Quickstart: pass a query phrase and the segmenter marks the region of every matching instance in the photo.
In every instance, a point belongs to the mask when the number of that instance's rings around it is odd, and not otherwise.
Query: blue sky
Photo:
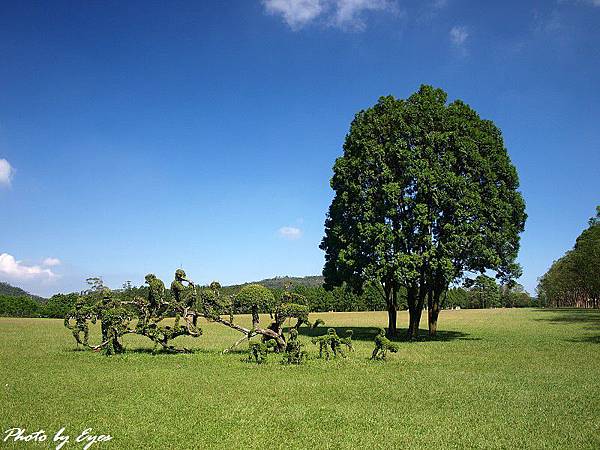
[[[0,279],[41,294],[83,289],[86,276],[99,275],[113,288],[128,280],[141,285],[144,273],[153,272],[168,281],[181,265],[196,282],[243,282],[272,276],[319,274],[324,254],[318,249],[327,209],[333,195],[328,181],[354,113],[375,103],[380,95],[409,96],[424,82],[445,89],[451,99],[460,98],[502,129],[509,154],[518,170],[529,216],[519,258],[525,270],[521,281],[532,293],[539,276],[574,243],[600,199],[600,0],[527,1],[241,0],[190,2],[1,2],[0,14]]]

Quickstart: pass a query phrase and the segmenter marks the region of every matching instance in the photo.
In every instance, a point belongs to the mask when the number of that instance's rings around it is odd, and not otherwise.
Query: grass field
[[[197,339],[181,338],[196,351],[186,355],[150,354],[150,342],[138,336],[126,336],[127,354],[114,357],[74,350],[74,341],[59,319],[0,319],[0,431],[13,427],[25,427],[29,433],[43,428],[50,437],[61,427],[74,439],[82,429],[93,427],[94,433],[113,435],[113,440],[90,448],[248,448],[252,447],[289,448],[600,448],[600,311],[566,310],[494,310],[442,311],[440,321],[440,336],[437,341],[400,342],[400,352],[389,356],[387,362],[369,362],[375,328],[386,324],[386,312],[312,314],[312,318],[322,317],[328,326],[354,329],[356,351],[346,359],[327,362],[315,358],[316,349],[305,334],[302,338],[312,357],[305,366],[291,367],[279,364],[280,357],[273,355],[265,366],[242,362],[243,353],[220,354],[222,350],[238,338],[239,334],[220,325],[203,323],[204,335]],[[0,446],[20,448],[53,448],[51,443],[33,444],[0,442]],[[72,442],[62,448],[82,448]],[[407,322],[402,312],[398,323]]]

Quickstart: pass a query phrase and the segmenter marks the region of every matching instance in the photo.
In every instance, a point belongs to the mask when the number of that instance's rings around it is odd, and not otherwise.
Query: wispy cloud
[[[558,0],[558,3],[577,3],[590,5],[596,7],[600,7],[600,0]]]
[[[561,17],[561,15],[557,9],[553,9],[550,13],[542,13],[538,10],[533,11],[534,31],[539,34],[544,34],[555,35],[564,28]]]
[[[302,230],[299,228],[291,226],[285,226],[280,228],[279,227],[278,233],[280,237],[291,240],[295,240],[299,239],[302,235]]]
[[[51,257],[47,257],[42,263],[42,265],[49,267],[59,266],[61,263],[60,259]]]
[[[367,27],[364,16],[367,12],[379,11],[398,12],[396,0],[261,0],[268,14],[280,15],[292,30],[297,30],[316,20],[321,20],[326,24],[346,30],[360,31]]]
[[[336,2],[333,23],[336,26],[345,29],[362,30],[366,28],[366,24],[362,14],[368,11],[382,11],[397,12],[397,6],[395,2],[387,0],[337,0]]]
[[[0,159],[0,184],[8,187],[11,185],[12,179],[14,176],[15,171],[9,162],[5,159]]]
[[[263,0],[263,4],[266,10],[270,14],[282,16],[283,20],[294,30],[301,28],[321,14],[323,10],[325,1],[323,0]]]
[[[18,261],[11,255],[7,253],[2,253],[0,256],[0,274],[10,279],[17,280],[30,280],[34,279],[41,280],[48,280],[56,278],[57,276],[52,270],[36,265],[25,265],[22,261]]]
[[[451,41],[455,46],[460,47],[464,46],[469,36],[469,32],[465,26],[455,26],[451,28],[449,33]]]

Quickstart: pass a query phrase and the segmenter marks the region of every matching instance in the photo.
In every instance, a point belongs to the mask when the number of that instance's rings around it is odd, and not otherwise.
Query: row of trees
[[[62,318],[73,307],[78,294],[56,294],[46,302],[41,302],[27,295],[17,296],[0,295],[0,316],[9,317],[39,317]]]
[[[441,300],[441,308],[460,308],[465,309],[476,308],[523,307],[540,306],[518,283],[511,289],[498,285],[493,278],[481,274],[470,287],[458,287],[450,288]],[[311,311],[317,312],[340,311],[380,311],[386,309],[386,304],[379,290],[374,285],[366,285],[361,294],[354,293],[348,286],[337,287],[328,291],[322,286],[313,286],[295,285],[290,288],[291,292],[304,296]],[[11,317],[38,317],[63,318],[73,307],[78,297],[77,293],[53,295],[47,302],[42,303],[27,296],[0,296],[0,316]],[[138,297],[147,297],[149,289],[145,286],[136,287],[127,282],[123,288],[115,292],[128,301]],[[398,309],[404,310],[408,309],[406,290],[400,290],[398,297]],[[281,288],[270,288],[274,297],[278,302],[286,291]],[[224,295],[234,295],[239,292],[240,286],[234,289],[227,287],[221,289]],[[171,292],[167,289],[164,296],[168,301],[171,297]]]
[[[491,308],[536,307],[540,306],[536,299],[531,297],[524,289],[522,285],[516,283],[512,286],[502,285],[498,285],[494,278],[484,275],[480,275],[470,283],[468,288],[462,287],[456,287],[449,289],[445,295],[443,304],[448,308],[474,309]]]
[[[540,301],[550,306],[557,307],[569,307],[596,308],[600,307],[600,206],[597,206],[596,217],[590,218],[588,228],[582,232],[576,241],[574,247],[558,260],[554,262],[546,273],[540,278],[537,291]]]

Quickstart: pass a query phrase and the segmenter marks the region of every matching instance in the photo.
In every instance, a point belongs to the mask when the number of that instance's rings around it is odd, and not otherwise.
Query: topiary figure
[[[329,360],[332,352],[335,357],[339,356],[346,357],[341,347],[342,346],[342,342],[340,338],[337,334],[334,328],[329,328],[327,334],[322,336],[316,337],[312,339],[312,343],[319,346],[319,358],[322,358],[324,353],[326,360]]]
[[[176,312],[174,328],[177,328],[181,316],[183,316],[190,334],[194,334],[197,332],[194,328],[196,327],[198,314],[192,313],[193,323],[190,323],[188,315],[189,309],[194,306],[196,299],[196,292],[194,283],[188,279],[184,269],[177,269],[175,272],[175,278],[170,287],[173,298],[173,306]],[[187,287],[182,283],[187,283]]]
[[[298,339],[298,330],[294,328],[290,330],[289,338],[286,345],[284,363],[290,364],[294,364],[298,365],[303,363],[307,358],[307,352],[302,350],[302,345]]]
[[[265,363],[267,359],[269,346],[263,342],[253,342],[249,344],[249,346],[247,362],[255,362],[259,364]]]
[[[162,317],[162,314],[164,314],[163,306],[165,295],[165,286],[162,280],[158,279],[154,274],[147,274],[145,277],[145,282],[149,285],[148,294],[148,299],[149,315],[156,317]]]
[[[347,330],[346,331],[346,336],[342,338],[340,338],[341,344],[346,346],[347,347],[349,351],[353,352],[354,350],[352,339],[353,335],[353,330],[349,329]]]
[[[96,318],[93,309],[87,306],[82,298],[78,298],[73,309],[67,313],[64,319],[64,326],[72,331],[73,337],[75,338],[78,348],[79,345],[88,346],[89,330],[87,320],[91,320],[96,324]],[[74,325],[69,324],[71,320],[75,321]],[[81,338],[81,333],[83,333],[83,341]]]
[[[394,343],[389,340],[385,335],[385,331],[383,328],[379,328],[378,334],[375,337],[374,341],[375,347],[371,356],[371,360],[375,360],[377,359],[381,360],[385,360],[387,351],[394,353],[398,353],[398,346]]]

